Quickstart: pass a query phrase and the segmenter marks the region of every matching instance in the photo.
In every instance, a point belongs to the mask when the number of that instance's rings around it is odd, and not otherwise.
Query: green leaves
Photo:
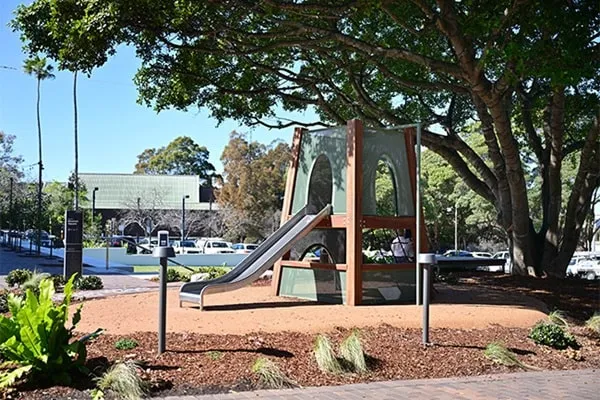
[[[35,373],[56,383],[67,384],[71,381],[70,374],[73,368],[81,368],[85,362],[86,352],[84,341],[73,341],[72,334],[81,318],[81,305],[74,314],[71,327],[67,331],[68,310],[73,290],[74,275],[65,285],[63,302],[54,305],[53,298],[55,291],[52,279],[42,279],[37,295],[32,289],[28,289],[24,299],[11,294],[8,301],[11,312],[11,317],[0,316],[0,352],[5,360],[11,362],[10,367],[19,367],[12,370],[4,370],[0,375],[0,387],[14,384],[16,380],[21,378],[24,374]]]

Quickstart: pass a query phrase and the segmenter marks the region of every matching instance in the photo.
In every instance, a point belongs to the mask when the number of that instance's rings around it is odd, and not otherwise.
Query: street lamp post
[[[458,197],[455,201],[455,205],[454,209],[455,213],[455,230],[454,234],[455,238],[455,252],[457,253],[456,256],[458,256],[458,222],[457,224],[458,218]]]
[[[185,200],[189,198],[190,196],[188,195],[186,195],[182,197],[182,214],[181,233],[181,240],[185,240]]]
[[[95,219],[95,211],[96,197],[96,193],[99,189],[98,187],[94,187],[92,194],[92,224],[94,224]]]

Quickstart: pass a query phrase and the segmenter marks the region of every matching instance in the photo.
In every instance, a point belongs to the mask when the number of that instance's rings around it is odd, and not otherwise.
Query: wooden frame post
[[[294,132],[291,151],[292,157],[290,161],[290,165],[287,173],[285,190],[280,223],[280,226],[284,224],[288,219],[291,213],[296,178],[299,162],[301,141],[306,129],[297,127]],[[281,260],[278,260],[274,265],[271,289],[272,295],[279,296],[281,278],[281,271],[282,267]],[[289,252],[281,258],[285,259],[289,258]]]
[[[355,119],[348,122],[347,127],[347,163],[346,186],[346,251],[347,255],[346,262],[347,266],[346,273],[346,304],[352,306],[361,304],[362,300],[362,202],[363,180],[363,123],[359,120]]]

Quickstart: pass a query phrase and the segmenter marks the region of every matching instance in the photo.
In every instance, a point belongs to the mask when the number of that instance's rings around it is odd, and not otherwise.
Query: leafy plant
[[[0,372],[0,388],[8,387],[24,376],[36,376],[40,378],[47,379],[56,384],[70,384],[73,372],[80,371],[85,372],[84,364],[86,357],[85,339],[73,340],[73,334],[81,317],[81,305],[74,313],[70,329],[66,329],[75,276],[66,283],[62,303],[54,304],[52,298],[55,292],[52,279],[43,279],[39,284],[39,294],[28,288],[24,297],[8,294],[8,304],[11,317],[0,316],[0,352],[6,362],[4,366],[8,368]]]
[[[264,356],[257,359],[252,368],[252,372],[257,375],[260,382],[263,386],[272,389],[288,388],[297,386],[296,383],[286,376],[274,362]]]
[[[25,269],[14,269],[8,273],[5,279],[6,283],[9,287],[20,286],[31,278],[32,274],[32,271]]]
[[[6,290],[0,290],[0,313],[5,313],[9,311],[8,304],[8,296],[9,292]]]
[[[198,268],[198,273],[207,273],[208,275],[208,279],[210,280],[218,278],[224,275],[230,271],[231,269],[226,267],[222,267],[213,266],[209,267],[202,267]]]
[[[550,323],[540,322],[531,330],[528,337],[532,339],[535,343],[552,347],[558,349],[564,349],[568,347],[578,348],[579,346],[575,338],[571,334],[567,332],[560,326]]]
[[[54,274],[49,277],[53,280],[55,290],[58,292],[62,291],[62,289],[66,283],[66,280],[62,274]]]
[[[217,361],[219,360],[223,357],[223,353],[219,351],[210,351],[205,354],[213,361]]]
[[[566,320],[566,316],[564,312],[560,310],[556,310],[551,312],[548,314],[548,320],[552,323],[554,324],[568,329],[569,325],[567,321]]]
[[[586,321],[585,326],[589,329],[593,331],[597,334],[600,335],[600,313],[596,312],[595,314]]]
[[[130,350],[135,348],[138,346],[138,342],[136,340],[129,338],[124,338],[117,340],[115,343],[115,348],[118,350]]]
[[[77,288],[80,290],[98,290],[103,289],[103,283],[101,278],[97,276],[93,275],[90,275],[82,277],[76,281]]]
[[[484,355],[493,362],[502,365],[511,367],[516,366],[521,368],[525,368],[525,366],[517,357],[515,353],[505,347],[505,345],[499,342],[492,342],[485,348]]]
[[[166,278],[167,276],[167,282],[178,282],[182,280],[182,275],[176,269],[172,268],[168,268],[167,271]]]
[[[331,343],[328,337],[319,334],[316,338],[314,348],[314,355],[318,366],[321,371],[335,374],[339,374],[343,372],[343,369],[333,350]]]
[[[368,369],[361,341],[359,330],[355,330],[340,344],[340,354],[345,361],[350,365],[355,372],[362,373],[368,372]]]
[[[107,371],[101,377],[96,380],[98,392],[102,392],[102,397],[96,394],[97,398],[103,398],[103,393],[107,391],[113,392],[119,399],[128,400],[138,400],[143,398],[148,391],[148,384],[138,375],[138,366],[132,361],[117,362]]]

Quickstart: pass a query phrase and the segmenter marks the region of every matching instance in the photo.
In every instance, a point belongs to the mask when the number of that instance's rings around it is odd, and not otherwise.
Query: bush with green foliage
[[[67,282],[63,274],[54,274],[49,277],[53,280],[55,290],[58,292],[62,291],[62,289],[66,283]]]
[[[76,280],[76,285],[78,290],[98,290],[103,289],[103,283],[101,278],[97,276],[93,275],[87,275],[80,278]]]
[[[166,276],[167,278],[167,282],[177,282],[182,281],[182,275],[180,272],[173,268],[169,268],[168,267]]]
[[[127,400],[138,400],[144,398],[148,391],[148,383],[143,380],[138,373],[138,366],[135,362],[129,361],[115,363],[102,377],[96,379],[97,389],[94,395],[94,399],[101,399],[106,391],[112,392],[118,399]]]
[[[63,301],[55,305],[52,298],[55,292],[52,279],[44,279],[40,282],[38,295],[31,289],[27,290],[24,298],[13,294],[8,294],[8,306],[11,313],[10,317],[0,316],[0,352],[7,368],[0,372],[0,388],[8,387],[25,376],[35,379],[48,380],[52,383],[66,385],[71,383],[73,372],[86,372],[84,365],[87,354],[85,339],[74,340],[74,332],[81,317],[81,306],[75,311],[70,328],[66,327],[69,314],[69,307],[73,292],[74,276],[65,284]]]
[[[135,348],[138,346],[138,342],[136,340],[129,338],[124,338],[117,340],[115,343],[115,348],[118,350],[130,350]]]
[[[578,348],[579,346],[575,338],[570,333],[566,332],[562,327],[552,323],[541,322],[534,326],[531,330],[528,337],[532,339],[535,343],[552,347],[558,349],[564,349],[568,347]]]
[[[29,279],[20,286],[24,293],[28,290],[32,290],[35,294],[39,293],[40,282],[41,284],[42,280],[50,278],[50,273],[41,272],[34,270]]]
[[[257,359],[252,368],[252,372],[257,375],[260,383],[265,387],[269,389],[278,389],[295,387],[297,384],[284,374],[277,365],[271,360],[265,357],[261,357]]]
[[[8,296],[10,292],[6,290],[0,290],[0,313],[5,313],[9,311],[8,306]]]
[[[31,278],[32,275],[32,271],[25,269],[14,269],[8,273],[5,279],[6,283],[9,287],[20,286]]]

